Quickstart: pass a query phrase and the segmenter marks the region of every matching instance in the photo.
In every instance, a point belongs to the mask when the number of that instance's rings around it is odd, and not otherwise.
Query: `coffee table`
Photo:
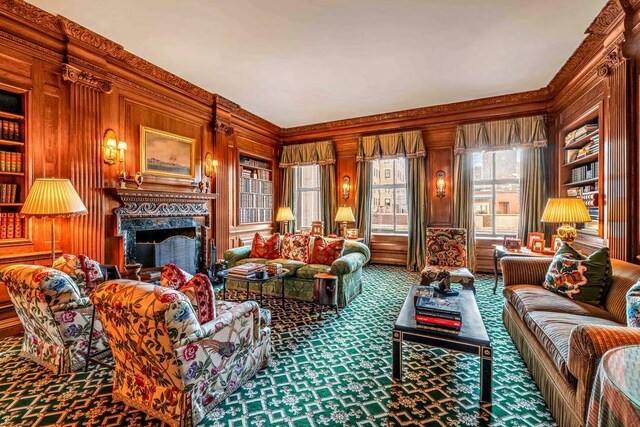
[[[418,328],[415,321],[414,297],[417,285],[413,285],[398,316],[392,332],[393,345],[392,352],[392,375],[394,380],[402,381],[402,343],[406,341],[480,356],[480,397],[482,402],[491,402],[492,394],[492,349],[490,341],[481,317],[473,291],[464,289],[459,290],[462,319],[462,327],[458,335],[437,332]]]
[[[218,273],[217,276],[223,280],[223,300],[226,300],[226,284],[227,280],[233,280],[239,282],[246,282],[246,300],[250,299],[250,284],[259,284],[260,306],[263,306],[263,285],[267,282],[280,279],[281,283],[281,294],[280,298],[282,303],[282,307],[285,308],[285,294],[284,279],[289,270],[283,268],[281,273],[274,275],[268,275],[263,278],[249,278],[227,277],[228,273],[228,269]],[[271,300],[276,298],[267,298]]]

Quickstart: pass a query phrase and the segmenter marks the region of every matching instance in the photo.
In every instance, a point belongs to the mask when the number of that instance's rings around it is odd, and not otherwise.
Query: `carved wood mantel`
[[[207,193],[193,193],[158,190],[145,190],[112,188],[108,191],[116,196],[119,201],[123,203],[123,206],[114,209],[114,213],[120,217],[124,218],[165,217],[182,217],[205,216],[209,216],[209,202],[217,198],[217,194]]]

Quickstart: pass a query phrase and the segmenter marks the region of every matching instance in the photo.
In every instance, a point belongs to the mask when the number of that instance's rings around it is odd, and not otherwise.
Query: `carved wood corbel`
[[[604,58],[603,62],[598,67],[598,75],[601,77],[605,77],[611,74],[613,70],[614,70],[625,61],[629,59],[623,52],[623,46],[625,39],[623,35],[622,35],[608,47],[603,54]]]
[[[214,126],[215,131],[221,132],[228,136],[232,136],[233,135],[235,131],[233,127],[229,121],[225,121],[220,119],[216,119],[215,124],[215,128]]]
[[[64,80],[73,83],[84,85],[92,88],[100,92],[108,94],[113,91],[113,86],[111,82],[107,80],[98,77],[93,74],[75,67],[69,64],[62,64],[62,76]]]

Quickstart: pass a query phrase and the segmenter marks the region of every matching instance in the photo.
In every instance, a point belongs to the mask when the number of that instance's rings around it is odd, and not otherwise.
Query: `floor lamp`
[[[25,216],[39,218],[51,218],[51,249],[52,265],[55,261],[55,219],[58,217],[69,217],[87,214],[87,210],[85,206],[71,183],[68,179],[44,178],[34,180],[20,213]]]

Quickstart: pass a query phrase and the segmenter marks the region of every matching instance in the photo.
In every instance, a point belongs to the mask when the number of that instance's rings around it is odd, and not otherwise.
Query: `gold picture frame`
[[[182,136],[159,130],[144,126],[140,126],[140,169],[143,175],[152,175],[166,177],[188,179],[193,180],[196,176],[195,159],[196,139]]]

